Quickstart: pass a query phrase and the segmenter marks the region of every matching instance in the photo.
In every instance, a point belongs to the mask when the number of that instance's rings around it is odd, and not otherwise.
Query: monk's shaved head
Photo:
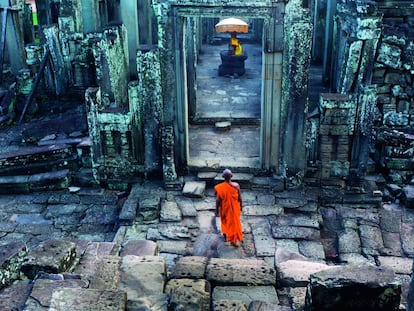
[[[231,171],[232,170],[226,169],[225,169],[222,174],[222,177],[227,180],[228,179],[230,179],[233,175]]]

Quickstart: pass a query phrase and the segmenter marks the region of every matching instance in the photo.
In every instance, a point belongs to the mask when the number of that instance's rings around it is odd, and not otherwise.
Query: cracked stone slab
[[[300,253],[304,255],[306,257],[316,260],[324,260],[325,258],[325,254],[324,250],[323,245],[320,241],[309,241],[303,240],[298,242],[299,248]]]
[[[182,216],[182,214],[180,209],[178,205],[175,201],[163,201],[161,204],[160,216],[160,220],[162,221],[169,222],[180,221]]]
[[[42,243],[37,247],[29,251],[26,262],[24,262],[21,269],[24,274],[31,279],[32,279],[41,271],[48,273],[55,273],[55,274],[67,271],[73,264],[76,257],[76,244],[67,240],[57,239],[51,239]]]
[[[243,208],[243,214],[247,216],[263,216],[278,215],[282,215],[284,210],[283,207],[276,205],[270,205],[266,206],[262,205],[245,205]]]
[[[276,267],[278,275],[278,283],[283,287],[304,287],[308,285],[310,275],[315,273],[329,269],[334,268],[334,266],[329,266],[322,263],[291,259],[280,263],[276,263]]]
[[[358,233],[357,230],[346,228],[346,229],[338,234],[338,251],[340,254],[347,253],[360,253],[361,251],[361,241]]]
[[[9,286],[1,290],[0,295],[0,310],[10,311],[15,310],[23,310],[32,289],[33,284],[28,280],[20,280],[13,283]]]
[[[88,288],[88,281],[80,278],[72,278],[66,279],[61,275],[45,275],[38,279],[37,278],[34,282],[32,291],[30,295],[30,300],[27,304],[33,307],[39,304],[43,307],[50,307],[52,296],[54,290],[60,288]]]
[[[98,257],[108,256],[113,255],[117,255],[119,250],[118,251],[118,246],[116,243],[110,242],[89,242],[82,256],[83,259],[87,258],[94,259]]]
[[[51,305],[49,309],[51,311],[65,311],[69,310],[74,311],[82,311],[86,310],[93,311],[100,311],[104,310],[109,311],[122,311],[126,310],[127,297],[125,291],[115,290],[101,290],[77,288],[61,288],[54,291],[52,296]]]
[[[201,256],[186,256],[180,258],[176,264],[172,272],[171,277],[176,279],[181,278],[189,278],[194,279],[205,278],[205,272],[207,264],[208,258]]]
[[[145,240],[129,240],[122,245],[122,248],[120,252],[120,256],[132,255],[139,256],[156,256],[159,252],[158,244],[153,241]]]
[[[122,260],[120,270],[121,274],[118,289],[125,291],[127,293],[128,299],[136,300],[145,295],[156,295],[162,293],[165,285],[167,272],[166,271],[166,266],[164,258],[160,256],[138,256],[128,255],[121,258]]]
[[[411,258],[406,258],[391,256],[379,256],[378,259],[380,266],[384,266],[390,268],[398,274],[405,274],[409,275],[412,273],[413,259]]]
[[[179,196],[181,197],[176,197],[176,202],[181,211],[183,217],[196,217],[197,215],[197,211],[194,204],[193,200],[191,198],[183,197]]]
[[[197,198],[201,198],[204,197],[204,193],[206,186],[206,182],[202,181],[189,181],[184,184],[184,186],[182,192],[183,195],[187,197]]]
[[[176,310],[196,311],[201,310],[210,310],[211,291],[211,287],[210,283],[206,280],[202,279],[187,279],[183,278],[181,279],[171,279],[166,285],[165,289],[165,293],[168,293],[170,296],[170,303],[174,308]]]
[[[318,229],[314,228],[303,227],[293,226],[289,225],[289,226],[272,225],[272,236],[276,239],[294,239],[315,240],[319,240],[320,236],[320,232]]]
[[[360,225],[359,228],[361,243],[363,250],[364,253],[368,255],[379,255],[380,251],[384,250],[384,246],[382,237],[382,233],[379,227],[375,226],[365,225]]]
[[[189,250],[188,249],[187,241],[173,241],[165,240],[163,241],[158,241],[157,243],[159,247],[160,252],[167,253],[182,255],[184,255],[188,254]]]
[[[207,280],[217,282],[223,284],[246,284],[265,285],[276,284],[276,271],[268,265],[264,260],[248,259],[231,259],[211,258],[206,267],[206,276]]]
[[[260,301],[272,304],[278,304],[279,302],[278,296],[276,290],[274,286],[216,286],[213,290],[212,294],[213,304],[219,301],[226,300],[238,301],[243,303],[248,307],[252,301]],[[218,309],[221,310],[226,310],[224,309]]]
[[[90,283],[89,288],[96,289],[116,289],[117,287],[120,275],[119,269],[120,267],[121,257],[107,255],[93,258],[82,258],[76,267],[74,273],[80,274],[84,276],[88,279]]]
[[[275,252],[276,248],[276,244],[274,239],[270,236],[261,235],[257,235],[253,234],[253,238],[256,251],[256,256],[261,257],[269,256],[273,256]]]

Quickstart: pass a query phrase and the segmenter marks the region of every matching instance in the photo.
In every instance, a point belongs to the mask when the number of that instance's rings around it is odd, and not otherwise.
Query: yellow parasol
[[[242,20],[237,18],[227,18],[222,20],[215,25],[215,28],[216,32],[225,33],[223,32],[232,33],[247,33],[248,31],[248,24]]]

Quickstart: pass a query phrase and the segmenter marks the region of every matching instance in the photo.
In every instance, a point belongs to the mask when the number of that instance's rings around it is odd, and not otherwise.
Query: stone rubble
[[[160,190],[156,182],[146,182],[132,187],[129,196],[106,190],[81,188],[76,194],[69,191],[35,193],[17,196],[1,195],[2,212],[1,233],[3,278],[0,298],[2,310],[10,310],[14,307],[23,310],[81,310],[96,298],[95,310],[181,310],[311,310],[309,293],[315,291],[322,272],[342,291],[351,280],[362,290],[390,285],[389,299],[400,306],[394,310],[406,310],[413,255],[412,233],[414,229],[411,210],[401,206],[358,203],[325,204],[319,200],[315,189],[275,193],[243,188],[244,208],[242,219],[244,238],[243,244],[238,249],[224,242],[218,230],[220,222],[214,215],[214,192],[208,186],[200,197],[189,197],[181,191]],[[358,275],[365,271],[390,272],[385,283],[372,276],[368,282],[362,282]],[[119,219],[125,209],[131,210],[131,205],[136,208],[135,218]],[[319,299],[312,293],[314,303]],[[36,231],[28,228],[40,226]],[[22,242],[14,242],[18,237]]]

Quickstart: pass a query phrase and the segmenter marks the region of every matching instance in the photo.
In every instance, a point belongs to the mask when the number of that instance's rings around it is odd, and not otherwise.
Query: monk
[[[216,199],[216,216],[220,215],[221,225],[221,230],[226,241],[232,243],[230,244],[238,248],[239,242],[243,241],[242,227],[240,219],[242,208],[242,200],[240,192],[240,187],[238,183],[231,180],[232,176],[232,172],[228,169],[224,169],[222,176],[225,180],[214,187]]]

